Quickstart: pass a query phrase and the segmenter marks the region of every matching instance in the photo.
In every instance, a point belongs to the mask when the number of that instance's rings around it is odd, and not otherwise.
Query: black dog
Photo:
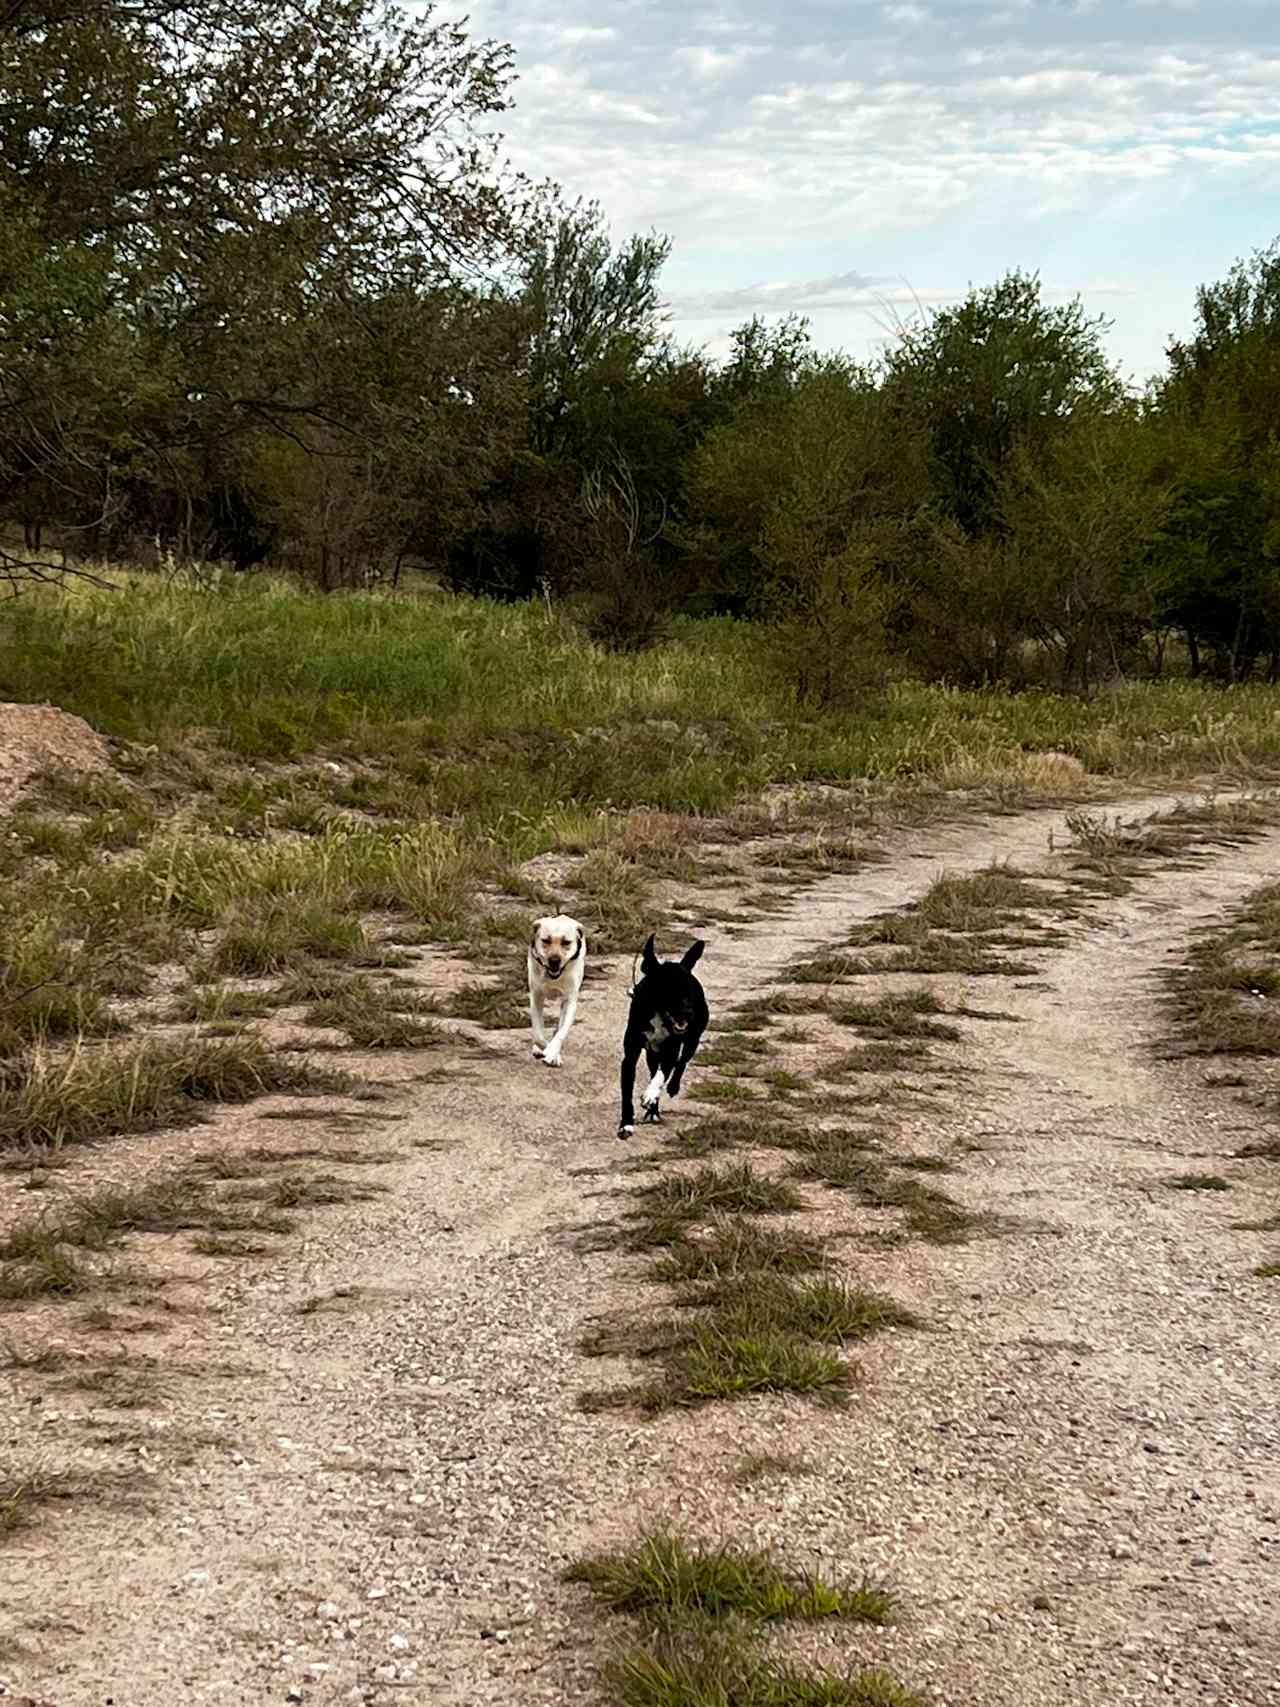
[[[659,1099],[664,1088],[672,1098],[678,1094],[683,1073],[696,1052],[710,1015],[702,987],[692,970],[704,951],[705,943],[697,940],[679,962],[657,960],[654,935],[650,936],[643,947],[641,962],[642,977],[634,989],[623,1044],[619,1138],[627,1138],[634,1132],[635,1114],[633,1098],[636,1067],[643,1050],[652,1079],[642,1098],[645,1123],[660,1122]]]

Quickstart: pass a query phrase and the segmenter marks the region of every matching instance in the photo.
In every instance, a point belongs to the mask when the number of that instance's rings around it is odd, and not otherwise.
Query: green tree
[[[369,302],[404,293],[422,297],[500,263],[516,242],[522,194],[500,174],[489,122],[507,103],[511,53],[497,43],[476,44],[429,5],[410,16],[375,0],[187,0],[10,0],[0,23],[0,216],[6,236],[0,279],[0,503],[42,479],[65,496],[65,507],[104,536],[142,490],[194,479],[211,448],[262,432],[305,443],[308,428],[359,438],[370,423],[321,399],[315,343],[320,329],[341,348],[368,340]]]
[[[670,240],[655,233],[631,238],[615,251],[598,204],[579,204],[563,212],[531,251],[523,269],[522,299],[528,322],[528,364],[532,409],[531,444],[541,455],[576,454],[577,461],[589,464],[601,446],[600,402],[628,386],[643,363],[662,343],[658,278],[670,251]]]
[[[1057,307],[1043,303],[1038,276],[1013,271],[994,285],[972,291],[958,307],[937,310],[920,325],[906,328],[887,357],[885,389],[894,410],[926,440],[932,482],[940,509],[971,538],[999,525],[996,484],[1017,451],[1037,455],[1052,444],[1080,404],[1111,405],[1122,397],[1122,386],[1101,346],[1105,320],[1087,318],[1078,300]]]
[[[1061,689],[1088,694],[1103,677],[1123,674],[1126,656],[1160,613],[1161,590],[1152,552],[1171,509],[1172,493],[1157,477],[1158,446],[1133,406],[1111,411],[1078,409],[1050,449],[1035,456],[1025,445],[1016,449],[995,488],[1003,547],[1024,570],[1016,596],[1027,616],[1029,632],[1053,663]]]
[[[1280,670],[1280,242],[1233,266],[1226,279],[1198,290],[1193,336],[1169,344],[1169,370],[1155,390],[1154,407],[1168,438],[1170,467],[1177,494],[1162,546],[1170,568],[1169,615],[1186,633],[1193,669],[1199,669],[1206,651],[1214,673],[1229,681],[1244,679],[1267,654],[1273,679]]]

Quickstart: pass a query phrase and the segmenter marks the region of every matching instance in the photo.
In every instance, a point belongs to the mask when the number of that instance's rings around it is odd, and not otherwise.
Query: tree
[[[905,328],[887,358],[885,387],[895,412],[924,436],[938,505],[970,538],[998,526],[996,483],[1018,449],[1034,455],[1051,445],[1080,404],[1115,405],[1124,392],[1100,345],[1106,321],[1087,319],[1079,300],[1057,307],[1043,304],[1038,276],[1013,271],[993,286],[971,291],[960,307],[941,309],[920,325]]]
[[[1026,570],[1017,593],[1033,637],[1055,663],[1060,688],[1087,695],[1104,675],[1121,673],[1125,654],[1156,618],[1162,601],[1152,551],[1171,507],[1172,493],[1156,476],[1156,446],[1135,410],[1078,410],[1051,448],[1037,457],[1025,446],[1017,447],[995,488],[1003,545]]]
[[[488,123],[507,103],[511,52],[495,43],[472,44],[462,26],[439,21],[431,4],[411,18],[379,0],[186,0],[8,0],[0,17],[0,158],[0,215],[8,240],[0,276],[0,503],[43,479],[76,518],[109,533],[126,494],[165,483],[238,435],[269,433],[305,446],[309,427],[358,438],[367,423],[319,395],[316,331],[357,344],[367,335],[369,301],[407,293],[421,297],[497,266],[516,244],[519,190],[502,179]]]
[[[1169,370],[1155,391],[1153,406],[1167,437],[1176,501],[1162,540],[1170,571],[1169,617],[1185,630],[1194,671],[1207,651],[1214,672],[1229,682],[1247,678],[1261,654],[1269,654],[1272,678],[1280,671],[1280,239],[1234,266],[1225,280],[1197,290],[1195,330],[1189,340],[1169,343]]]
[[[584,405],[627,385],[643,362],[661,343],[658,277],[670,251],[670,240],[655,233],[633,237],[614,251],[598,204],[578,204],[563,213],[532,251],[524,267],[522,297],[528,323],[528,366],[532,405],[532,445],[542,456],[574,452],[585,466],[599,449],[600,421],[583,422]]]

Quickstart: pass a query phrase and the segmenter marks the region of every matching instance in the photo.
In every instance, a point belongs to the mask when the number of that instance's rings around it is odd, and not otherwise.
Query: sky
[[[893,337],[893,329],[1017,269],[1038,273],[1045,301],[1081,299],[1088,314],[1113,322],[1103,340],[1121,372],[1138,386],[1162,369],[1168,339],[1192,331],[1196,290],[1280,235],[1280,0],[685,0],[472,0],[471,33],[510,42],[516,53],[515,107],[504,126],[510,160],[529,175],[555,179],[569,197],[600,201],[615,239],[656,228],[674,241],[663,279],[674,338],[723,355],[730,329],[754,315],[806,314],[817,345],[869,359]]]

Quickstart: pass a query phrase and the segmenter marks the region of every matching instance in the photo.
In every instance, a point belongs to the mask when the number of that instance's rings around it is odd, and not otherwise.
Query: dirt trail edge
[[[507,1032],[451,1082],[410,1087],[385,1197],[318,1213],[287,1257],[225,1271],[188,1254],[183,1270],[203,1277],[207,1314],[181,1316],[154,1348],[170,1377],[157,1408],[116,1418],[144,1473],[157,1462],[155,1500],[56,1511],[0,1551],[0,1697],[71,1707],[424,1700],[443,1707],[575,1707],[597,1701],[598,1617],[558,1576],[567,1560],[661,1519],[890,1579],[902,1592],[903,1620],[886,1632],[819,1631],[806,1640],[815,1658],[883,1662],[932,1701],[970,1707],[1189,1702],[1255,1707],[1280,1703],[1280,1286],[1252,1275],[1275,1242],[1232,1226],[1275,1213],[1274,1171],[1236,1160],[1248,1118],[1194,1073],[1158,1060],[1160,975],[1189,937],[1280,868],[1275,834],[1183,870],[1153,869],[1127,898],[1101,903],[1032,980],[953,979],[956,993],[1015,1016],[967,1031],[951,1104],[913,1119],[922,1150],[965,1139],[974,1151],[947,1190],[1018,1224],[1008,1235],[943,1249],[911,1244],[852,1257],[857,1276],[922,1311],[933,1332],[882,1336],[858,1352],[864,1378],[845,1412],[782,1397],[658,1419],[579,1413],[576,1395],[610,1375],[574,1349],[585,1327],[607,1310],[645,1302],[617,1252],[579,1253],[569,1229],[615,1212],[627,1150],[615,1141],[617,1057],[630,963],[588,987],[558,1074],[531,1061],[524,1032]],[[885,863],[816,884],[735,937],[712,931],[702,973],[714,1011],[776,984],[790,961],[844,937],[859,919],[914,899],[939,872],[1042,859],[1061,813],[1042,811],[911,834]],[[74,1460],[108,1413],[87,1398],[33,1408],[15,1375],[4,1421],[11,1450],[38,1437],[51,1468]],[[810,1467],[744,1488],[730,1474],[746,1453],[797,1453]],[[1235,1188],[1217,1195],[1169,1190],[1171,1174],[1221,1172]],[[115,1143],[120,1170],[157,1157],[154,1139]],[[198,1444],[176,1465],[164,1442],[180,1436]],[[1173,802],[1156,799],[1106,808],[1142,814]]]

